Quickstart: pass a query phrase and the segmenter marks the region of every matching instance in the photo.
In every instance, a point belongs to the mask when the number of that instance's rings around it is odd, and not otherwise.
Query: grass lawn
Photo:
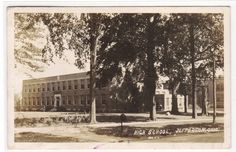
[[[44,132],[40,132],[40,128],[38,128],[34,131],[24,131],[15,133],[15,141],[18,142],[177,142],[192,142],[201,143],[210,142],[216,143],[224,141],[224,127],[223,123],[218,123],[213,125],[212,123],[199,123],[197,124],[169,125],[158,127],[149,127],[145,124],[136,126],[124,126],[122,133],[120,126],[101,127],[97,126],[84,126],[67,128],[58,130],[52,127],[48,128],[44,128]]]

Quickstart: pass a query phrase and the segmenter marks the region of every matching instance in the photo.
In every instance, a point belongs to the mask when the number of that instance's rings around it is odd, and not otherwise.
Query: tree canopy
[[[193,105],[195,102],[195,95],[196,83],[212,77],[213,63],[214,59],[216,63],[216,68],[223,69],[224,62],[223,57],[224,52],[223,33],[223,14],[201,13],[186,14],[177,13],[173,14],[151,13],[85,13],[80,14],[70,13],[29,13],[25,14],[15,14],[15,40],[18,44],[15,48],[15,58],[18,63],[26,65],[35,70],[41,70],[41,66],[35,62],[39,61],[46,63],[53,62],[53,56],[57,56],[62,59],[66,51],[74,54],[76,58],[75,65],[79,68],[83,68],[86,62],[90,62],[90,82],[91,88],[90,92],[93,105],[91,110],[94,114],[95,100],[93,89],[95,89],[95,80],[112,86],[118,88],[125,88],[126,94],[124,90],[115,92],[123,99],[130,99],[137,102],[139,106],[145,103],[146,108],[150,113],[150,118],[154,121],[156,107],[154,99],[156,88],[159,82],[159,77],[164,76],[169,78],[169,86],[172,91],[173,101],[178,89],[184,88],[179,85],[185,81],[191,84],[192,97]],[[33,44],[30,40],[39,38],[42,37],[46,40],[45,46],[41,48]],[[48,34],[47,38],[43,37],[41,29],[42,24],[47,27]],[[173,109],[177,109],[177,100],[174,104]],[[141,96],[144,98],[136,98]],[[195,112],[193,110],[193,118]]]

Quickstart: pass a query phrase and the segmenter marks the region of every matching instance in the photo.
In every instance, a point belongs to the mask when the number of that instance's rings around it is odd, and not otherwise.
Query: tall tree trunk
[[[153,94],[153,98],[151,102],[153,103],[151,103],[150,116],[151,121],[152,120],[156,120],[156,104],[155,97]]]
[[[153,25],[156,21],[155,16],[152,22],[151,20],[152,16],[150,19],[150,22],[147,28],[147,43],[146,47],[147,47],[146,51],[147,59],[147,67],[145,71],[144,85],[145,93],[145,98],[147,102],[149,111],[150,111],[150,118],[151,120],[155,120],[156,118],[156,105],[155,96],[156,85],[156,81],[158,78],[156,73],[156,69],[154,65],[155,63],[154,51],[155,47],[154,39],[155,35],[153,34],[154,28],[153,30],[154,25]]]
[[[96,105],[95,90],[96,88],[95,77],[96,79],[95,72],[96,56],[97,52],[96,48],[97,46],[98,36],[91,36],[90,41],[90,45],[91,43],[90,48],[90,99],[91,104],[90,119],[90,123],[96,123]]]
[[[155,70],[150,70],[153,69],[154,67],[153,65],[153,68],[149,67],[152,65],[149,65],[145,73],[144,88],[146,103],[149,105],[147,106],[150,113],[150,118],[151,120],[155,120],[156,118],[156,108],[155,95],[155,91],[156,87],[155,80],[156,75],[155,72],[154,74]]]
[[[178,107],[177,95],[177,91],[179,87],[180,83],[179,83],[175,86],[173,86],[172,91],[172,109],[171,113],[174,114],[179,114]]]
[[[203,86],[202,89],[202,115],[206,115],[207,113],[206,109],[208,108],[206,108],[207,96],[207,90],[206,86]]]
[[[213,123],[217,122],[216,121],[216,89],[215,74],[215,63],[214,54],[213,57],[213,83],[212,81],[213,85],[212,88],[213,86]]]
[[[196,94],[195,90],[196,84],[196,80],[195,65],[195,51],[194,44],[195,46],[194,41],[194,27],[193,23],[190,23],[189,31],[190,37],[190,47],[191,61],[192,71],[191,75],[192,83],[191,87],[192,95],[192,118],[196,119],[195,118],[197,117],[196,104],[196,97],[195,99]]]
[[[184,113],[187,113],[188,106],[187,95],[185,92],[184,97]]]

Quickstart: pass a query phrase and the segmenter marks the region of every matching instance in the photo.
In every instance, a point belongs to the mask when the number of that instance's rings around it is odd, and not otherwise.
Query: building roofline
[[[35,78],[28,79],[24,79],[23,82],[31,81],[36,80],[42,80],[40,79],[44,80],[42,79],[47,79],[61,77],[75,75],[75,76],[78,75],[84,75],[88,73],[90,71],[87,71],[85,72],[74,73],[68,74],[58,75],[45,77]]]

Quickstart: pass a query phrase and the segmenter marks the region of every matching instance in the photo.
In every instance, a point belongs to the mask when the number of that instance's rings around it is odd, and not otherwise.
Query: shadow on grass
[[[182,112],[178,112],[180,113],[177,115],[188,116],[192,116],[192,113],[190,112],[186,113]],[[220,117],[224,116],[224,113],[216,113],[216,116]],[[206,116],[206,115],[201,113],[197,113],[197,116]],[[210,112],[208,112],[207,116],[212,116],[212,113]]]
[[[21,133],[15,134],[15,142],[78,142],[79,140],[79,139],[71,137],[63,137],[50,134],[39,133],[29,132],[23,132]]]
[[[218,123],[214,124],[210,123],[203,123],[199,124],[194,124],[174,125],[167,125],[163,127],[143,127],[125,126],[124,124],[123,129],[123,131],[122,132],[121,126],[111,127],[107,127],[97,128],[92,131],[99,135],[104,135],[120,137],[131,137],[138,138],[146,136],[164,136],[178,134],[185,134],[194,129],[199,131],[199,130],[204,128],[210,130],[208,129],[212,129],[217,128],[217,131],[223,131],[224,129],[224,124],[222,123]],[[208,133],[205,131],[201,132],[198,133]],[[179,132],[177,131],[181,130],[184,132]]]
[[[101,116],[96,116],[97,121],[100,122],[118,122],[116,123],[120,122],[120,116],[118,115],[99,115]],[[126,116],[127,120],[126,122],[145,122],[150,121],[149,117],[141,116]],[[174,119],[176,118],[170,117],[157,117],[157,119]]]

